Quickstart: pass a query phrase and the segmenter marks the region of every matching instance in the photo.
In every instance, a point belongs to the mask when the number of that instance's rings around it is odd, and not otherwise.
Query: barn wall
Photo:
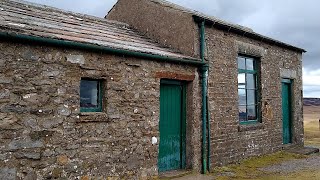
[[[157,176],[158,144],[152,145],[152,137],[159,139],[159,102],[160,78],[184,80],[188,81],[187,126],[187,156],[189,168],[199,169],[200,159],[200,119],[201,103],[198,72],[196,67],[165,63],[87,51],[54,47],[36,44],[17,43],[8,41],[0,41],[0,48],[0,169],[0,177],[5,177],[9,179],[22,178],[38,179],[59,178],[73,179],[80,178],[105,178],[109,177],[136,178]],[[80,101],[79,94],[80,80],[84,77],[104,80],[103,102],[104,101],[103,111],[99,113],[80,113]]]
[[[192,15],[184,13],[180,10],[173,8],[163,8],[163,6],[160,2],[147,0],[119,0],[112,10],[107,14],[106,18],[110,20],[114,20],[127,23],[134,28],[140,31],[144,35],[167,47],[169,47],[186,55],[191,56],[198,58],[199,56],[199,52],[198,37],[199,39],[198,27],[193,21]]]
[[[210,106],[209,110],[211,115],[211,162],[214,166],[219,165],[223,165],[253,156],[261,155],[271,153],[294,145],[303,146],[303,133],[302,102],[302,61],[301,53],[253,40],[209,27],[206,30],[206,40],[207,48],[206,58],[209,62],[210,66],[209,75],[209,85],[208,89]],[[256,57],[259,62],[260,75],[260,97],[261,123],[249,125],[243,125],[239,124],[238,111],[238,80],[237,57],[240,54]],[[292,145],[282,145],[282,110],[281,87],[281,78],[288,78],[293,79],[293,100],[292,104],[293,126],[293,141]]]
[[[303,146],[302,91],[302,52],[295,51],[272,44],[255,40],[229,32],[217,29],[215,25],[206,26],[206,41],[205,58],[209,63],[209,81],[208,86],[210,122],[211,128],[211,167],[219,166],[239,161],[246,158],[270,153],[294,146]],[[142,33],[156,40],[162,44],[179,50],[185,54],[199,57],[199,48],[200,36],[198,24],[194,22],[191,13],[185,11],[180,7],[156,1],[136,0],[119,0],[115,6],[106,17],[111,19],[125,22]],[[238,112],[237,59],[238,54],[246,55],[256,57],[259,62],[260,76],[260,98],[261,123],[250,125],[241,125],[239,122]],[[293,143],[290,145],[282,145],[282,115],[281,82],[281,78],[288,78],[293,79],[292,116],[293,114]]]

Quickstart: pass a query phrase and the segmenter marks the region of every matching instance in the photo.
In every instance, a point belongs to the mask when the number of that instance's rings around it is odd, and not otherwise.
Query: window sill
[[[108,121],[108,117],[106,113],[100,112],[81,112],[79,115],[78,123],[83,122],[106,122]]]
[[[264,129],[264,124],[259,122],[253,122],[251,123],[245,124],[241,124],[238,126],[238,130],[239,132],[252,131],[262,129]]]

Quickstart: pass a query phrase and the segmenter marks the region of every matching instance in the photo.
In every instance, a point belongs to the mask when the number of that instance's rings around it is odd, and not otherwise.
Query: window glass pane
[[[246,105],[246,90],[244,89],[238,89],[239,103],[239,105]]]
[[[247,90],[247,105],[255,105],[256,104],[255,97],[256,99],[256,95],[255,92],[257,91],[253,90]]]
[[[246,83],[247,82],[246,86],[247,84],[247,89],[255,89],[256,88],[255,85],[255,81],[256,77],[255,79],[256,76],[253,74],[246,74],[246,81],[247,79]]]
[[[257,120],[256,106],[248,106],[247,109],[248,120]]]
[[[242,57],[238,57],[238,69],[245,69],[245,58]]]
[[[247,58],[246,61],[246,69],[249,70],[254,70],[254,63],[253,59],[249,58]]]
[[[242,121],[246,121],[247,119],[246,106],[239,106],[239,120]]]
[[[243,73],[239,74],[238,75],[238,88],[245,88],[245,74]]]
[[[97,108],[99,104],[98,99],[99,101],[99,91],[98,93],[99,87],[99,83],[98,81],[82,80],[81,79],[80,90],[80,107],[87,108]]]

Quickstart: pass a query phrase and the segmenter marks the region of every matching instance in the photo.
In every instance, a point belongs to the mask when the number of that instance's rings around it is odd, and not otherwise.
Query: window
[[[80,111],[83,112],[102,112],[102,81],[98,80],[88,79],[82,79],[80,85]]]
[[[238,86],[239,108],[239,121],[243,124],[253,122],[258,122],[258,89],[257,84],[258,86],[257,61],[253,58],[246,57],[242,56],[238,56]]]

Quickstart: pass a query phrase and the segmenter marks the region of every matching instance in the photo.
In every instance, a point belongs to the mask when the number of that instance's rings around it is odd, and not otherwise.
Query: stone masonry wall
[[[223,165],[243,159],[252,156],[261,155],[273,152],[296,145],[301,147],[303,144],[302,94],[302,72],[301,53],[274,46],[239,36],[234,34],[221,31],[209,26],[206,30],[207,56],[206,59],[210,62],[209,83],[209,96],[211,120],[211,164],[215,165]],[[238,119],[237,68],[237,57],[239,53],[246,55],[257,57],[260,62],[260,67],[261,71],[260,75],[261,109],[262,122],[255,125],[240,125]],[[282,110],[281,87],[281,78],[290,78],[294,80],[293,87],[292,113],[293,115],[293,144],[286,146],[282,145]]]
[[[157,176],[158,144],[152,145],[151,140],[153,136],[159,138],[158,124],[159,120],[159,102],[160,78],[166,78],[188,80],[188,111],[187,126],[189,130],[187,134],[187,166],[196,170],[200,168],[200,121],[201,101],[197,68],[183,65],[164,63],[112,55],[102,53],[53,47],[35,44],[15,43],[7,41],[0,41],[0,168],[0,178],[13,179],[49,179],[53,178],[64,179],[82,179],[116,177],[129,178],[139,178]],[[82,77],[96,78],[104,80],[104,89],[103,96],[104,106],[102,113],[80,113],[79,92],[80,81]]]
[[[167,47],[169,47],[185,54],[191,56],[198,58],[199,57],[198,32],[198,26],[193,23],[193,19],[191,14],[184,13],[176,9],[171,7],[163,8],[161,2],[146,0],[119,0],[115,6],[108,14],[106,18],[110,20],[114,20],[126,23],[138,30],[143,34],[148,37]]]
[[[218,165],[223,165],[241,160],[248,157],[270,153],[293,146],[303,146],[302,91],[302,53],[290,50],[234,34],[230,32],[219,30],[214,26],[206,27],[206,49],[205,56],[210,66],[208,87],[210,120],[211,128],[211,160],[212,168]],[[199,57],[199,44],[200,40],[199,27],[194,21],[191,14],[179,8],[174,8],[174,5],[157,3],[146,0],[120,0],[106,17],[111,19],[125,22],[142,33],[157,40],[162,44],[179,50],[185,54]],[[248,55],[256,57],[260,62],[260,68],[261,118],[262,122],[254,125],[240,125],[238,116],[237,61],[238,54]],[[282,110],[281,87],[281,78],[288,78],[293,79],[292,116],[293,114],[293,143],[290,145],[282,146]]]

